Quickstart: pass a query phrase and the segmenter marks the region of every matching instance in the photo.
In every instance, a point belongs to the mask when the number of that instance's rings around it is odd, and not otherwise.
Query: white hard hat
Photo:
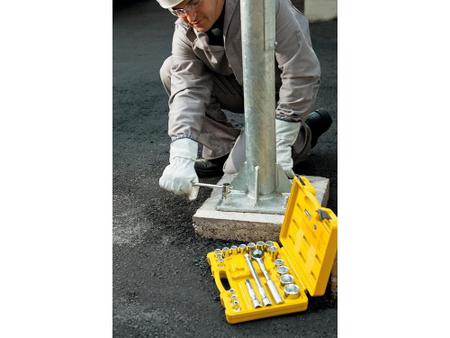
[[[165,8],[163,9],[171,8],[179,4],[185,0],[157,0],[161,7]]]

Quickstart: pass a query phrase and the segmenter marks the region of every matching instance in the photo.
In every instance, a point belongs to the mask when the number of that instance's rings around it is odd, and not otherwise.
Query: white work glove
[[[289,179],[294,178],[295,174],[293,170],[292,150],[292,146],[295,142],[298,136],[301,124],[300,122],[288,122],[281,120],[277,119],[275,120],[276,138],[276,153],[277,163],[283,170]]]
[[[195,161],[197,157],[198,143],[188,138],[182,138],[171,143],[170,150],[170,164],[165,169],[159,180],[160,187],[166,190],[173,192],[178,195],[187,194],[190,200],[196,199],[198,194],[198,187],[194,187],[193,184],[198,182],[199,180],[194,168]]]

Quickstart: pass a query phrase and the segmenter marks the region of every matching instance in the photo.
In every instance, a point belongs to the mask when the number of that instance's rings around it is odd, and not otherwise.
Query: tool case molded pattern
[[[278,248],[278,258],[283,259],[291,274],[294,278],[294,283],[300,287],[300,297],[293,299],[285,298],[274,261],[268,252],[264,252],[264,263],[271,278],[275,283],[280,294],[283,298],[283,304],[275,304],[264,277],[256,261],[253,265],[268,296],[272,302],[271,306],[253,308],[245,282],[246,278],[250,280],[252,286],[259,298],[257,288],[242,253],[235,254],[225,257],[223,262],[219,262],[214,251],[207,254],[207,260],[217,287],[220,293],[220,300],[225,309],[226,320],[231,324],[296,312],[305,311],[308,305],[308,296],[320,296],[324,294],[337,251],[337,218],[332,210],[320,206],[315,194],[315,189],[304,176],[294,178],[279,238],[280,246],[274,241],[274,245]],[[232,302],[234,296],[239,301],[239,309],[237,312]],[[230,293],[228,289],[234,289],[234,294]],[[228,284],[230,288],[225,288],[224,284]]]

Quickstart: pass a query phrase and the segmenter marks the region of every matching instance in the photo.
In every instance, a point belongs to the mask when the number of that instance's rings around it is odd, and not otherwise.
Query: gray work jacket
[[[197,140],[200,132],[205,111],[210,99],[214,73],[225,75],[234,74],[239,84],[243,83],[243,75],[240,12],[239,0],[226,0],[224,8],[225,12],[223,32],[224,38],[224,46],[208,45],[208,34],[195,31],[180,19],[176,20],[172,44],[172,59],[171,94],[169,100],[169,123],[168,134],[174,140],[185,137]],[[290,0],[276,0],[276,44],[275,55],[281,81],[281,86],[279,92],[279,100],[276,107],[276,118],[288,121],[299,121],[311,112],[318,91],[320,80],[320,67],[319,62],[312,48],[307,19],[293,6]]]

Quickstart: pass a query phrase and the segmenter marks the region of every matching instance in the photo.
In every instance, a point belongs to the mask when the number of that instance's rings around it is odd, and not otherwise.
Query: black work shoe
[[[312,133],[311,148],[313,148],[317,143],[319,137],[328,130],[332,123],[332,119],[330,115],[327,111],[323,110],[317,110],[310,113],[306,118],[305,122],[310,128]]]
[[[224,156],[216,159],[209,160],[201,158],[196,160],[194,167],[197,174],[199,178],[215,177],[223,175],[223,166],[225,162],[228,157],[228,154]]]

